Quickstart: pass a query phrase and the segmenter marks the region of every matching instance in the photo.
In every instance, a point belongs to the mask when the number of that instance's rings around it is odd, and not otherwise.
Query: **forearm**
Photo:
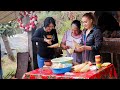
[[[84,48],[75,48],[74,52],[77,53],[83,52],[84,50]]]
[[[84,46],[84,50],[92,50],[92,47],[90,46]]]
[[[54,44],[58,43],[58,36],[56,30],[54,30],[54,38],[55,36],[54,40],[52,40],[53,45]]]
[[[31,40],[35,42],[44,42],[44,38],[34,37],[33,36]]]
[[[85,51],[86,50],[92,50],[91,46],[82,46],[79,48],[75,49],[75,51],[76,53]]]
[[[62,42],[61,41],[60,47],[64,50],[65,50],[65,46],[67,46]]]

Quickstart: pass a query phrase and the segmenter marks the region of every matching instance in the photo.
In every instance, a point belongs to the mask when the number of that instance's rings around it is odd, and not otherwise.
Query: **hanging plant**
[[[37,20],[38,18],[35,12],[33,11],[21,11],[19,14],[18,20],[17,20],[19,24],[19,26],[22,30],[23,29],[28,32],[35,28],[37,23],[38,23]],[[29,18],[28,23],[25,24],[23,21],[23,20],[26,16],[27,17]]]
[[[17,30],[16,31],[17,25],[17,23],[13,21],[10,21],[10,22],[2,24],[0,24],[0,35],[11,36],[15,35]]]

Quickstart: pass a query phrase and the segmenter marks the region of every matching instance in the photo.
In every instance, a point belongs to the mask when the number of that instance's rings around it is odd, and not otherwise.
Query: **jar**
[[[95,58],[96,66],[98,69],[101,68],[101,59],[100,55],[96,55]]]

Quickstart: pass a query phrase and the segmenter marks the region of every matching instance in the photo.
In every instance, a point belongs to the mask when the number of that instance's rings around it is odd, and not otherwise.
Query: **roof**
[[[0,11],[0,23],[6,23],[13,20],[16,20],[18,16],[19,12],[20,11]],[[81,11],[81,14],[83,14],[87,12],[90,12],[88,11]],[[93,12],[95,11],[90,11]]]
[[[0,23],[6,23],[13,20],[16,20],[19,13],[19,11],[0,11]]]

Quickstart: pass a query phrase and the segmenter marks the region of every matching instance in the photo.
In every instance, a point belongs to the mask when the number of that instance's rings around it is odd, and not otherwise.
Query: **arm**
[[[55,28],[54,31],[54,39],[55,37],[54,42],[52,39],[52,44],[54,44],[58,43],[58,38],[57,33]]]
[[[69,49],[69,46],[66,46],[65,43],[61,42],[60,47],[62,47],[63,50],[65,50]]]
[[[79,52],[83,52],[84,50],[84,45],[83,41],[84,35],[84,31],[82,31],[82,37],[80,41],[81,41],[80,44],[81,45],[83,45],[78,48],[77,49],[76,47],[74,52],[79,53]]]
[[[31,39],[32,41],[37,42],[44,42],[44,38],[41,37],[41,33],[39,28],[38,30],[36,30]]]
[[[67,31],[66,31],[62,39],[60,46],[63,50],[66,50],[70,48],[67,46],[66,45],[67,33]]]
[[[103,39],[101,31],[98,29],[97,29],[94,34],[95,42],[95,44],[91,46],[84,46],[82,41],[84,40],[82,38],[81,43],[83,46],[76,51],[81,52],[85,50],[96,50],[96,51],[100,49],[101,48]]]
[[[94,34],[95,40],[95,44],[91,46],[91,49],[96,51],[100,49],[102,45],[103,39],[102,33],[101,33],[100,29],[97,29]]]

